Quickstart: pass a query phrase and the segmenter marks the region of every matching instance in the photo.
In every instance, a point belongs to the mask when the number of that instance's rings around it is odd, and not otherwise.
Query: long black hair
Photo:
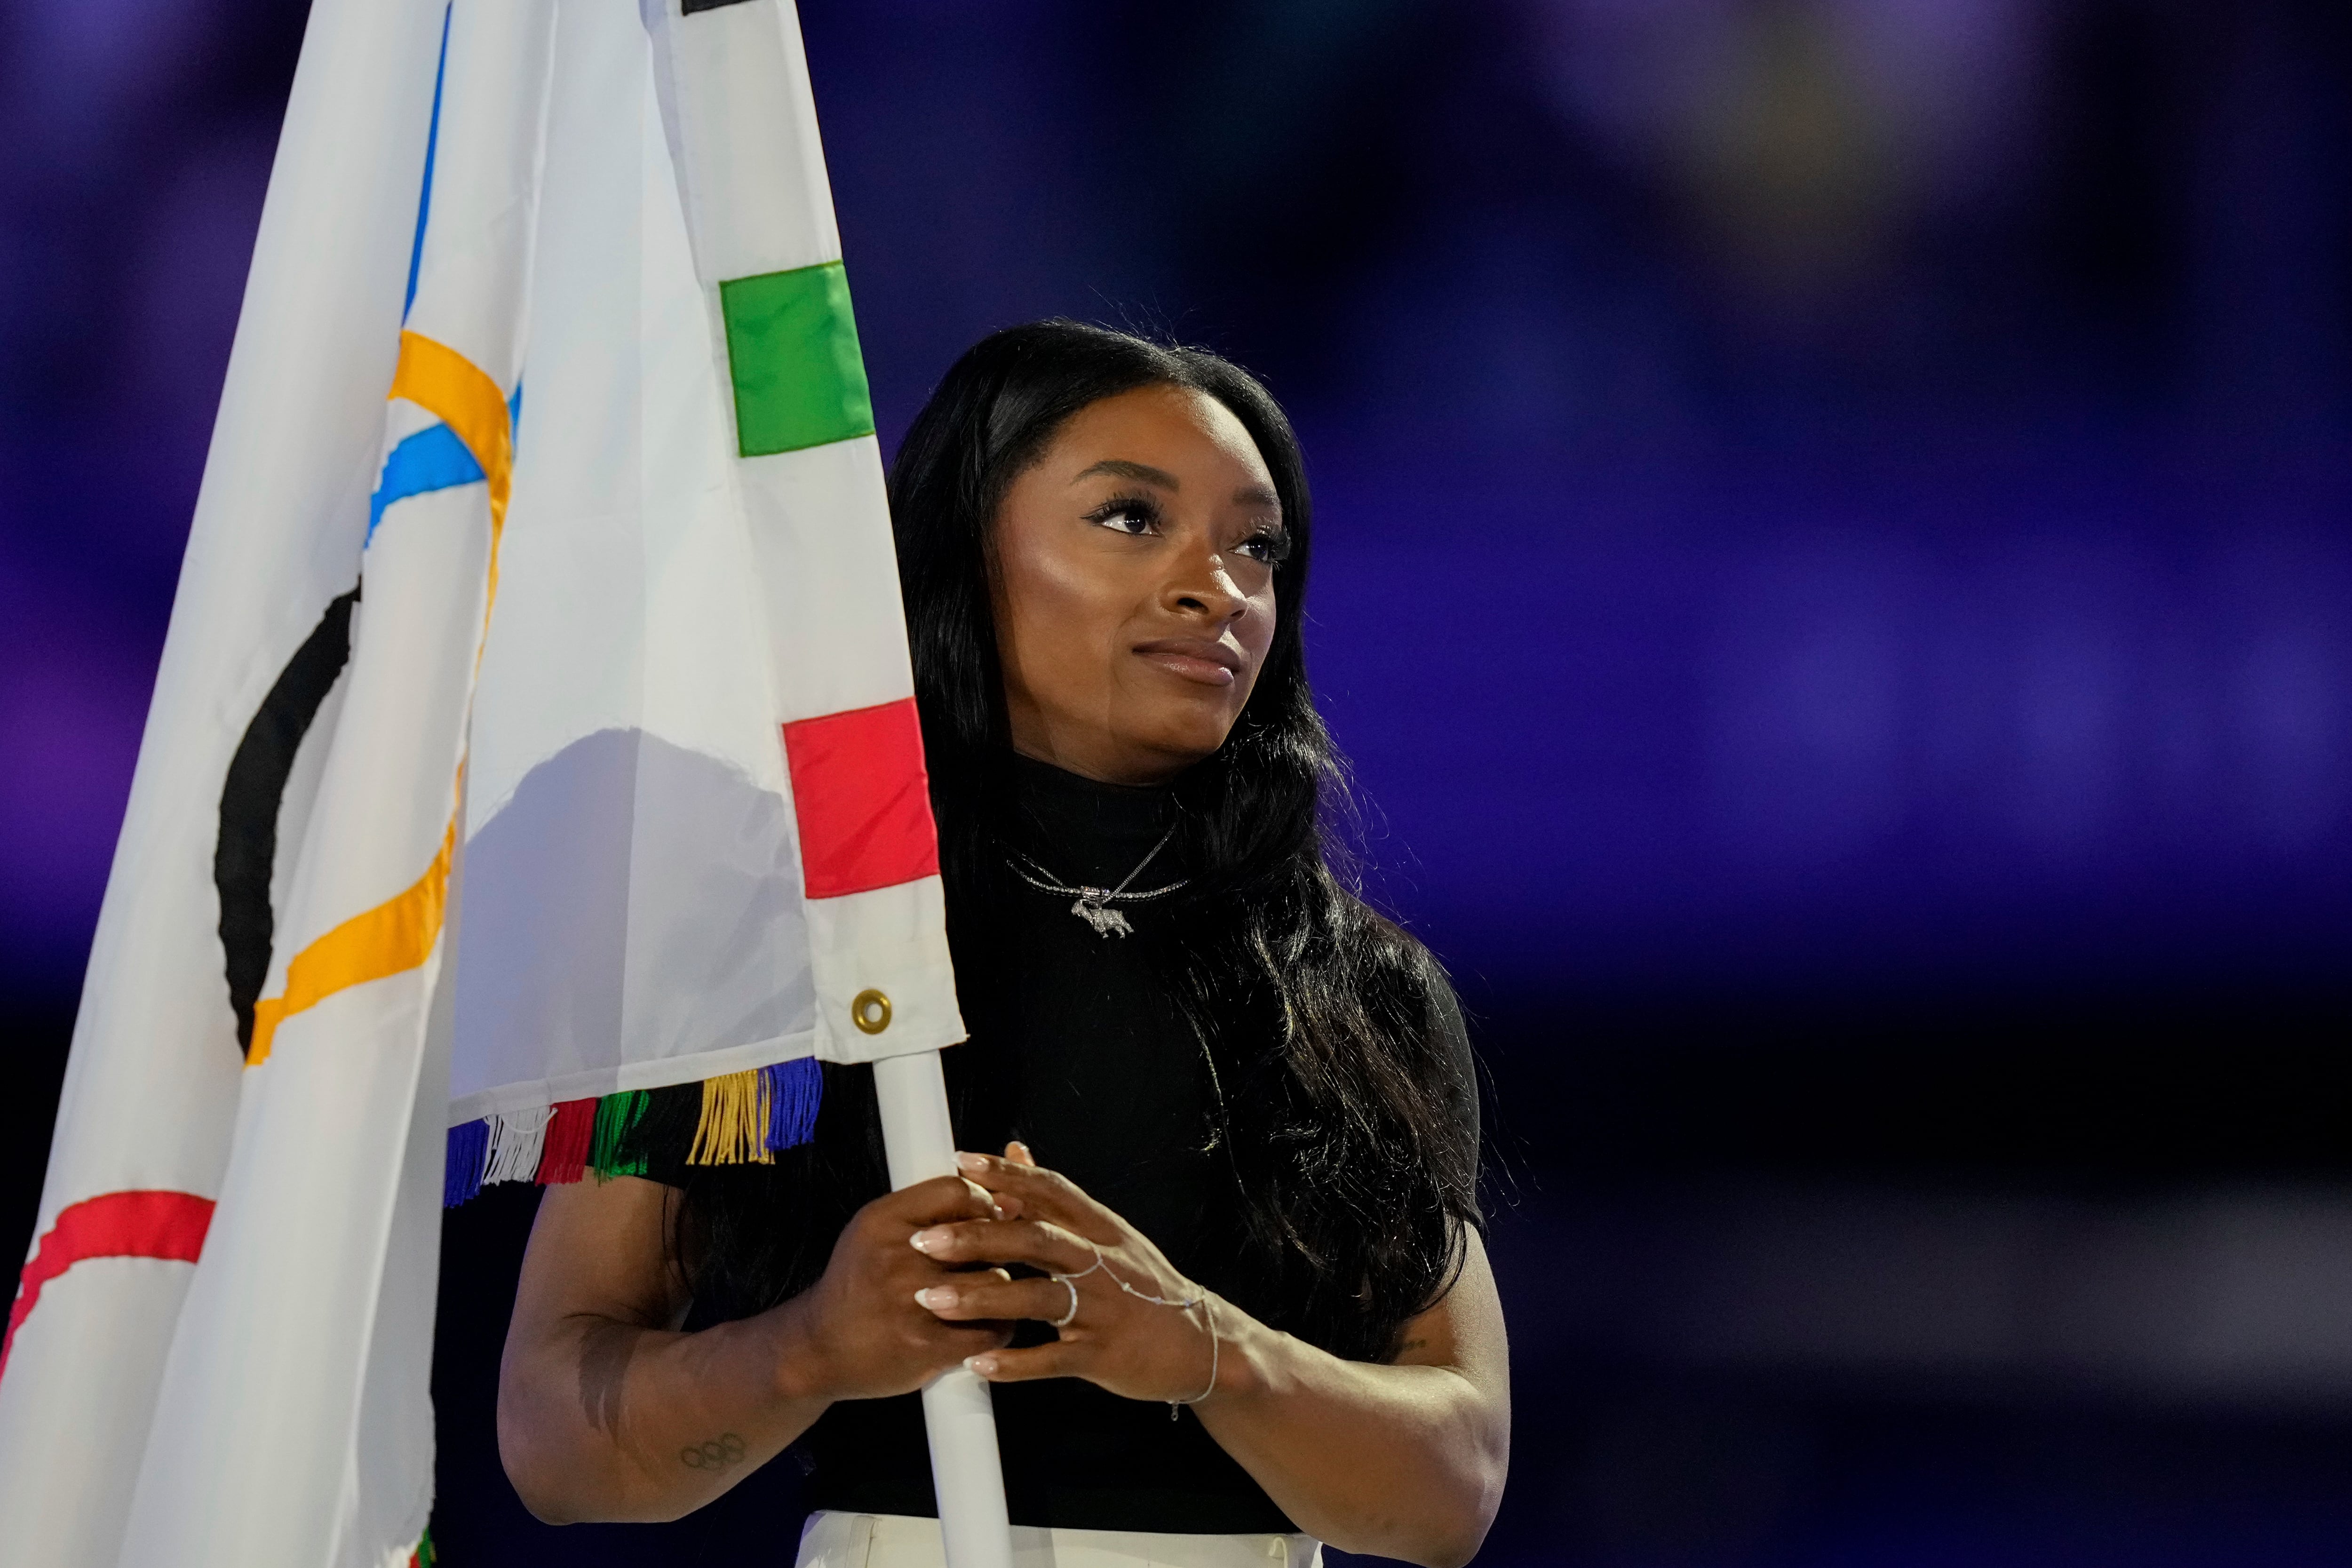
[[[1001,330],[974,345],[950,371],[910,427],[890,473],[891,509],[959,973],[987,973],[970,948],[986,938],[962,904],[987,882],[1012,806],[1012,752],[994,621],[992,531],[1005,491],[1073,415],[1106,398],[1155,384],[1194,389],[1229,408],[1255,441],[1278,495],[1290,552],[1276,574],[1276,631],[1251,697],[1223,748],[1180,776],[1174,792],[1191,839],[1192,903],[1215,909],[1166,980],[1201,1036],[1213,1085],[1215,1125],[1257,1263],[1242,1304],[1278,1325],[1351,1359],[1386,1360],[1404,1321],[1439,1299],[1460,1272],[1466,1226],[1479,1225],[1477,1121],[1452,991],[1426,948],[1363,902],[1336,826],[1350,817],[1342,762],[1316,709],[1305,670],[1301,630],[1312,543],[1312,511],[1300,447],[1284,413],[1257,380],[1218,355],[1065,320]],[[758,1307],[811,1281],[831,1244],[811,1236],[785,1258],[753,1244],[749,1214],[735,1215],[742,1183],[696,1178],[686,1205],[688,1247]],[[829,1069],[816,1144],[860,1142],[849,1120],[874,1125],[862,1071]],[[1205,1025],[1239,1008],[1264,1025],[1240,1034]],[[837,1167],[803,1173],[848,1200]],[[771,1259],[751,1277],[749,1250]]]

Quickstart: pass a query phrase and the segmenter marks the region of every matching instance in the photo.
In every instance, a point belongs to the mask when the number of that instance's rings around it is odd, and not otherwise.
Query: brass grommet
[[[892,1015],[892,1005],[889,997],[881,990],[869,988],[859,993],[853,1000],[850,1009],[852,1020],[860,1032],[877,1036],[888,1027]]]

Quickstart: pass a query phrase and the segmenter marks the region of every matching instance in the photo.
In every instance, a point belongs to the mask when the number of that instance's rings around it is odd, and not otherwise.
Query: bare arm
[[[914,1291],[947,1277],[944,1268],[907,1244],[926,1224],[984,1217],[992,1211],[987,1194],[950,1177],[922,1184],[868,1204],[844,1231],[823,1279],[811,1290],[758,1316],[690,1333],[679,1331],[689,1300],[663,1245],[675,1190],[624,1176],[550,1188],[543,1197],[526,1257],[499,1375],[499,1431],[501,1458],[526,1507],[546,1521],[672,1520],[709,1501],[789,1445],[836,1398],[884,1396],[914,1389],[968,1355],[1005,1342],[1003,1323],[943,1323],[913,1305]]]
[[[1204,1426],[1303,1529],[1339,1547],[1444,1568],[1468,1562],[1493,1522],[1508,1462],[1507,1345],[1498,1300],[1481,1239],[1469,1234],[1465,1271],[1446,1297],[1409,1324],[1395,1364],[1349,1363],[1267,1327],[1213,1295],[1190,1312],[1154,1304],[1118,1286],[1180,1302],[1205,1295],[1171,1268],[1149,1240],[1057,1173],[1034,1168],[1016,1144],[1010,1159],[962,1155],[966,1172],[1025,1216],[1012,1223],[941,1225],[916,1237],[931,1256],[956,1262],[1024,1263],[1069,1279],[1002,1279],[967,1275],[926,1290],[925,1305],[946,1319],[1024,1317],[1055,1322],[1070,1313],[1055,1343],[982,1353],[972,1365],[993,1382],[1075,1375],[1133,1399],[1186,1399],[1215,1386],[1194,1408]]]
[[[1402,1354],[1391,1366],[1344,1361],[1219,1303],[1216,1326],[1226,1334],[1216,1394],[1198,1407],[1203,1425],[1304,1530],[1345,1550],[1396,1557],[1438,1568],[1468,1563],[1483,1541],[1500,1502],[1510,1447],[1507,1350],[1501,1310],[1482,1240],[1472,1232],[1464,1272],[1445,1299],[1408,1323]]]

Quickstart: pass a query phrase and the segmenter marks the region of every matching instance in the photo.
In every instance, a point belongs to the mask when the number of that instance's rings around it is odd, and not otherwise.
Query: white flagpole
[[[978,1374],[960,1366],[944,1373],[921,1391],[934,1482],[950,1568],[1011,1568],[1009,1524],[990,1391]],[[889,1173],[894,1190],[940,1175],[956,1175],[955,1151],[940,1056],[935,1050],[878,1059],[873,1066]]]

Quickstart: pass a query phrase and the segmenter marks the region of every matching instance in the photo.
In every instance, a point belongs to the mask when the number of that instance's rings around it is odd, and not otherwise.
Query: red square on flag
[[[811,898],[835,897],[907,882],[939,872],[938,852],[916,706],[912,698],[789,723],[782,727],[794,799],[806,895]]]

